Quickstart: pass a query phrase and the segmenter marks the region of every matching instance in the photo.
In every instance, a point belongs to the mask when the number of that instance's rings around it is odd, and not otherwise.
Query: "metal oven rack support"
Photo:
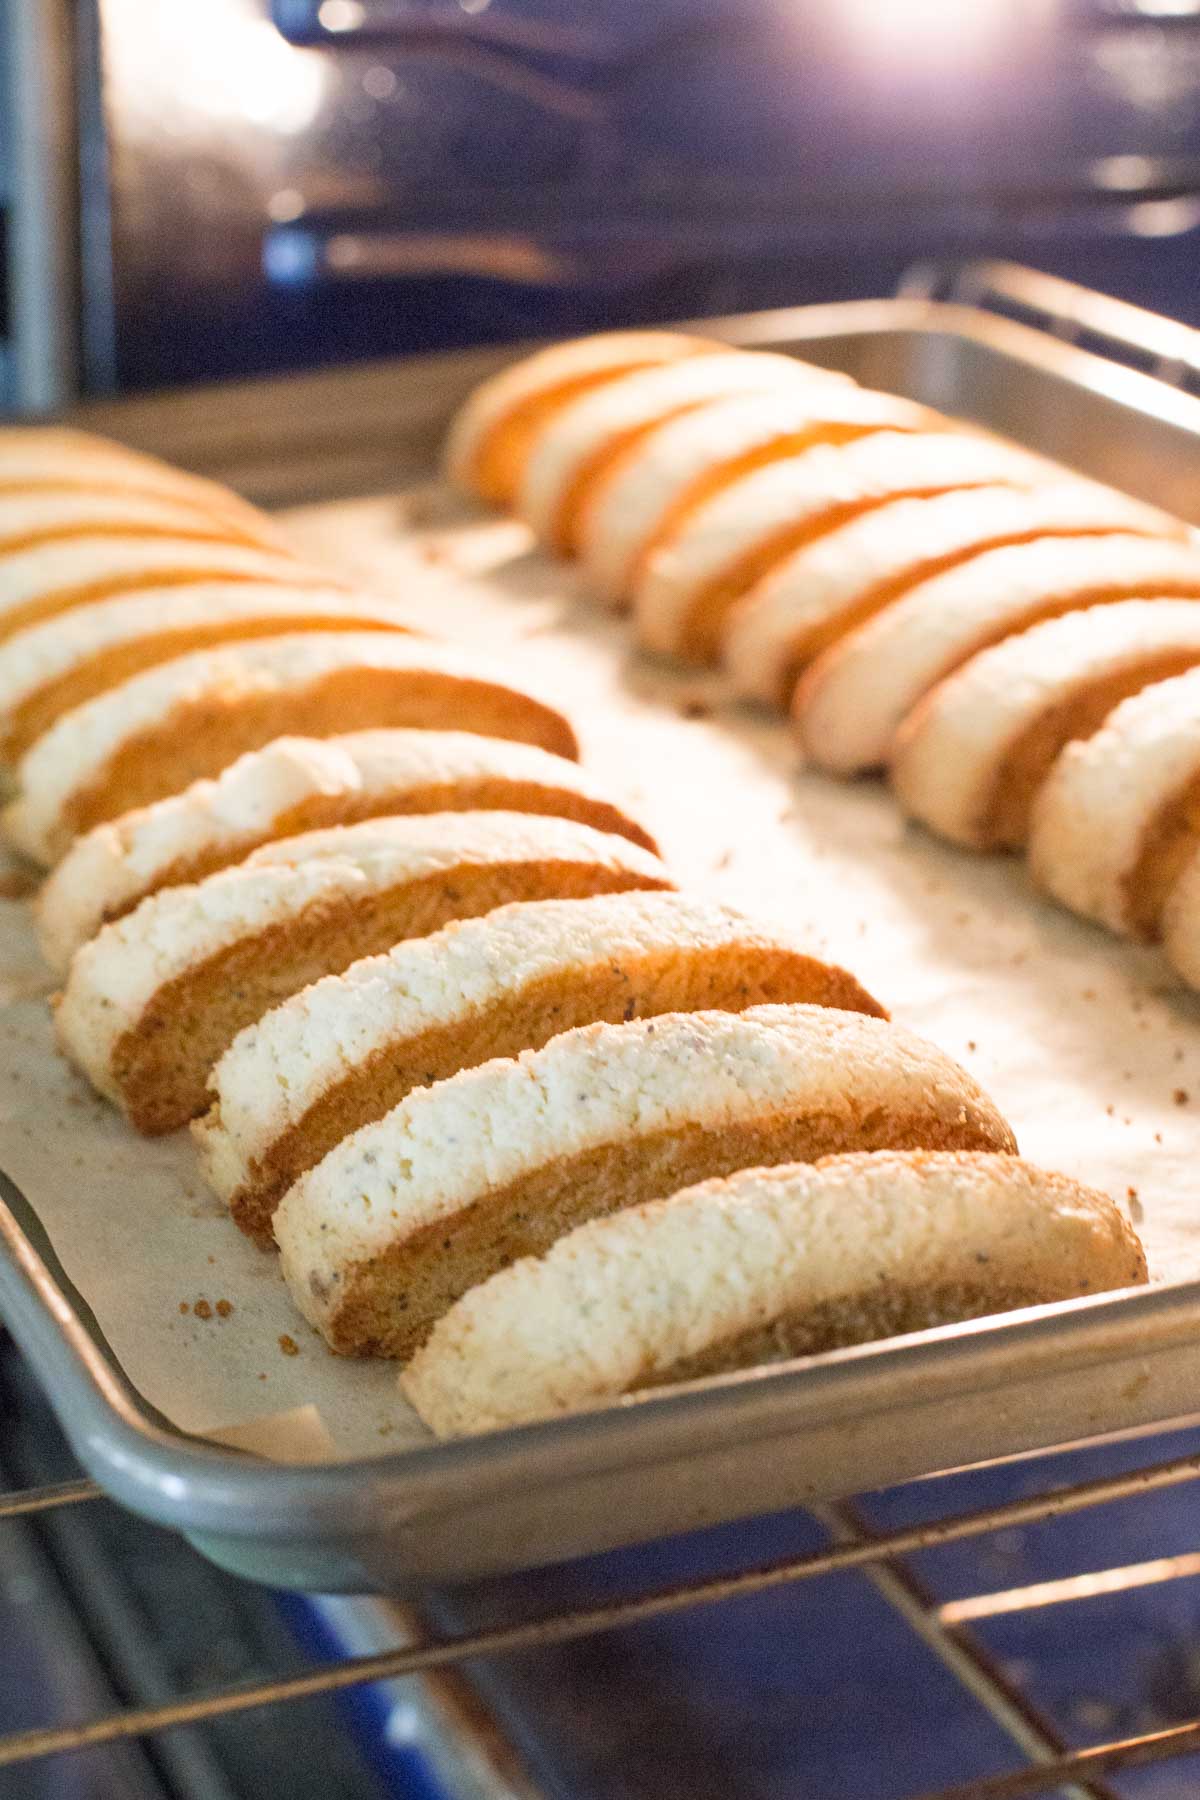
[[[575,1641],[644,1621],[845,1571],[861,1569],[922,1640],[990,1712],[1025,1758],[1024,1768],[915,1797],[910,1800],[1010,1800],[1052,1792],[1113,1800],[1108,1774],[1200,1752],[1200,1719],[1163,1730],[1069,1751],[1054,1726],[1016,1692],[970,1630],[971,1598],[939,1605],[901,1559],[918,1552],[1007,1529],[1045,1522],[1200,1479],[1200,1454],[876,1535],[852,1503],[841,1502],[812,1509],[830,1533],[830,1545],[817,1552],[692,1583],[649,1589],[607,1604],[569,1610],[450,1638],[423,1638],[396,1648],[319,1666],[283,1679],[231,1685],[160,1704],[116,1712],[78,1725],[32,1730],[0,1737],[0,1768],[353,1687],[446,1669],[470,1660]],[[899,290],[910,297],[948,298],[1006,313],[1192,392],[1200,392],[1200,334],[1064,282],[1013,265],[990,262],[949,269],[928,265],[909,271]],[[81,1481],[0,1495],[0,1522],[104,1498],[94,1483]],[[1155,1568],[1156,1581],[1194,1573],[1194,1557],[1180,1557]]]
[[[842,1571],[864,1570],[923,1640],[986,1707],[1028,1758],[1028,1766],[1000,1776],[916,1796],[912,1800],[1009,1800],[1061,1790],[1102,1800],[1112,1792],[1102,1781],[1105,1774],[1200,1751],[1200,1721],[1068,1752],[1053,1727],[1012,1690],[993,1662],[954,1615],[970,1611],[969,1600],[938,1607],[898,1558],[995,1531],[1033,1525],[1200,1478],[1200,1453],[1141,1469],[877,1535],[869,1531],[851,1503],[839,1503],[818,1510],[835,1540],[828,1549],[695,1583],[649,1589],[624,1599],[323,1665],[282,1680],[231,1685],[164,1704],[116,1712],[81,1724],[33,1730],[0,1737],[0,1768],[321,1694],[451,1667],[478,1658],[566,1643],[693,1608],[760,1593]],[[93,1483],[80,1481],[0,1497],[0,1521],[103,1498]],[[1192,1558],[1180,1558],[1179,1574],[1191,1573]]]

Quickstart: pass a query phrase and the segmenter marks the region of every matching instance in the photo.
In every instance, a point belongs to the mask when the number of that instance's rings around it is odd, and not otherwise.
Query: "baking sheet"
[[[534,552],[524,527],[475,512],[435,486],[396,496],[306,508],[288,516],[299,545],[426,610],[432,627],[497,656],[511,677],[544,691],[573,715],[587,764],[656,834],[679,881],[807,932],[818,951],[852,968],[904,1024],[932,1038],[973,1071],[1014,1123],[1025,1155],[1105,1188],[1128,1204],[1145,1240],[1156,1281],[1200,1277],[1200,1210],[1193,1196],[1195,1116],[1200,1109],[1200,1001],[1177,985],[1156,952],[1123,945],[1036,898],[1019,861],[961,854],[905,824],[881,783],[839,784],[802,772],[780,719],[728,702],[720,677],[679,670],[635,652],[627,628],[587,600],[573,571]],[[427,1436],[396,1392],[394,1366],[335,1360],[292,1309],[272,1259],[244,1241],[200,1181],[188,1136],[142,1141],[54,1055],[44,997],[48,988],[22,904],[0,901],[0,1163],[24,1191],[132,1384],[179,1429],[291,1462],[394,1452]]]

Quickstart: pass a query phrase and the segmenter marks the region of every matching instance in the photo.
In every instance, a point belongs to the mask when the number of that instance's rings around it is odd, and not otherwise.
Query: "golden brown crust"
[[[286,920],[230,944],[160,987],[131,1030],[120,1035],[111,1054],[111,1076],[129,1121],[144,1134],[157,1135],[177,1129],[206,1109],[208,1073],[237,1032],[304,986],[407,937],[425,936],[455,919],[471,917],[516,900],[585,895],[669,886],[668,881],[582,863],[495,861],[446,870],[365,896],[355,893],[321,900]]]
[[[847,1150],[896,1149],[1009,1149],[979,1119],[965,1118],[958,1123],[880,1111],[852,1120],[809,1112],[708,1129],[698,1124],[616,1142],[537,1170],[519,1182],[490,1191],[447,1223],[432,1224],[368,1261],[346,1268],[336,1300],[325,1294],[325,1335],[334,1352],[409,1358],[424,1340],[433,1324],[468,1288],[524,1256],[542,1254],[561,1236],[586,1221],[669,1194],[691,1183],[757,1166],[812,1161]]]
[[[242,619],[218,618],[208,624],[194,623],[176,630],[165,629],[109,648],[32,691],[6,714],[0,733],[0,759],[14,763],[64,713],[146,669],[194,651],[221,644],[275,637],[296,631],[336,633],[391,629],[413,636],[412,627],[399,618],[389,619],[378,602],[366,601],[358,615],[350,607],[338,614],[315,601],[307,607],[298,595],[292,614],[280,612],[255,618],[249,608]]]
[[[398,678],[392,671],[355,668],[335,673],[301,693],[265,694],[251,702],[241,695],[231,709],[220,693],[211,693],[181,709],[174,725],[129,738],[92,784],[77,790],[63,812],[72,837],[125,812],[178,791],[200,776],[215,776],[239,755],[285,734],[324,737],[355,727],[418,727],[471,730],[483,735],[527,741],[575,761],[579,747],[565,719],[531,698],[460,677],[430,676],[426,683]]]
[[[794,951],[725,945],[704,956],[662,958],[667,967],[649,967],[632,976],[619,961],[581,971],[569,968],[505,997],[505,1003],[399,1043],[389,1042],[332,1086],[253,1164],[253,1181],[231,1197],[230,1209],[241,1230],[267,1247],[272,1246],[271,1219],[281,1198],[295,1180],[354,1130],[385,1115],[412,1090],[445,1079],[465,1067],[539,1048],[560,1032],[596,1021],[618,1023],[691,1008],[723,1008],[735,1013],[764,1003],[810,1003],[886,1019],[886,1012],[847,971]]]

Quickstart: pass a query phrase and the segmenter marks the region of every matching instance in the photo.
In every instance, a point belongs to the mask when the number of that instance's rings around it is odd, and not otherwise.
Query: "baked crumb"
[[[1173,1094],[1173,1101],[1176,1106],[1181,1107],[1186,1106],[1189,1102],[1190,1097],[1188,1091],[1182,1088],[1176,1088]]]
[[[17,900],[28,898],[35,892],[39,884],[37,876],[34,871],[19,870],[0,875],[0,899]]]
[[[1144,1211],[1137,1187],[1129,1186],[1126,1196],[1132,1221],[1139,1223],[1144,1219]]]
[[[678,708],[680,716],[686,719],[704,719],[710,717],[712,713],[712,706],[701,699],[683,699]]]
[[[206,1320],[210,1319],[213,1315],[213,1310],[211,1305],[206,1299],[202,1298],[196,1301],[194,1305],[194,1312],[196,1317]]]
[[[186,1301],[179,1301],[179,1311],[181,1315],[187,1315],[190,1311],[190,1304]]]
[[[977,1049],[977,1044],[975,1040],[968,1040],[966,1046],[968,1053],[974,1053]]]
[[[299,1347],[295,1340],[288,1334],[281,1334],[278,1340],[279,1347],[282,1354],[289,1357],[299,1356]]]
[[[234,1309],[232,1303],[223,1297],[216,1302],[216,1312],[219,1317],[223,1319],[229,1317]]]

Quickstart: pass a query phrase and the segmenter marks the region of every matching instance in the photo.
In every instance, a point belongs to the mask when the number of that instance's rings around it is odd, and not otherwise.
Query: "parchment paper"
[[[1019,860],[959,854],[905,823],[879,782],[844,785],[800,771],[785,724],[727,701],[720,677],[685,673],[634,652],[627,628],[584,597],[571,571],[532,552],[523,526],[471,514],[437,489],[303,510],[289,520],[302,547],[425,609],[431,627],[498,656],[513,679],[533,685],[572,714],[586,763],[654,831],[679,880],[808,932],[816,949],[853,969],[901,1021],[964,1061],[1012,1119],[1025,1155],[1104,1188],[1128,1205],[1146,1243],[1157,1281],[1200,1276],[1200,1212],[1193,1173],[1200,1108],[1200,1008],[1154,952],[1126,946],[1035,897]],[[0,1163],[23,1189],[134,1386],[180,1428],[291,1461],[381,1452],[423,1439],[424,1431],[396,1394],[394,1366],[336,1360],[292,1309],[273,1260],[242,1238],[200,1182],[188,1136],[141,1140],[54,1055],[44,997],[47,987],[23,904],[0,901]]]

